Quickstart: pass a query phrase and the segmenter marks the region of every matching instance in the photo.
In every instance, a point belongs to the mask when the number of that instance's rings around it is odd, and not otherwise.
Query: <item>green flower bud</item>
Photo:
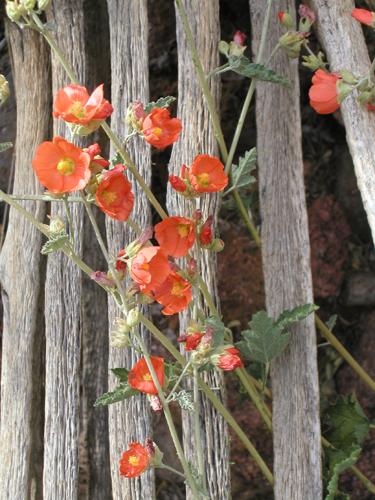
[[[126,322],[129,327],[133,327],[140,323],[140,312],[138,308],[134,308],[136,309],[133,309],[128,313]]]
[[[51,234],[53,235],[57,235],[65,231],[65,224],[63,220],[59,217],[58,216],[51,218],[49,228]]]
[[[36,2],[36,0],[22,0],[21,3],[21,4],[27,11],[31,11],[35,8]]]
[[[10,93],[8,81],[6,79],[4,75],[0,74],[0,105],[4,104],[6,102],[9,97]]]
[[[19,6],[17,3],[16,5],[14,1],[7,1],[6,7],[6,11],[7,15],[12,22],[18,22],[22,14],[22,8],[21,10]]]
[[[52,0],[38,0],[38,8],[40,11],[44,11],[48,9],[50,7],[51,1]]]

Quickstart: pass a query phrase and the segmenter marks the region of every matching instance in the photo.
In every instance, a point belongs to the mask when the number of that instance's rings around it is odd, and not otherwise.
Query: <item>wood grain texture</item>
[[[179,175],[182,163],[189,165],[198,153],[205,153],[218,156],[218,151],[210,118],[191,59],[182,27],[176,11],[177,23],[178,65],[178,107],[177,116],[182,120],[183,130],[179,140],[174,144],[169,167],[170,174]],[[207,482],[211,499],[230,499],[229,441],[226,423],[206,399],[202,397],[201,404],[202,408],[201,415],[203,447],[205,454],[205,462]],[[215,0],[204,2],[197,0],[186,0],[184,3],[200,57],[206,72],[219,65],[217,46],[220,39],[219,2]],[[218,304],[217,283],[217,271],[216,256],[203,250],[198,257],[201,275]],[[195,464],[193,419],[191,413],[183,412],[183,434],[185,454]],[[191,212],[191,204],[168,187],[167,204],[170,215],[185,215]],[[216,195],[207,195],[197,200],[197,207],[203,211],[204,217],[210,214],[217,216],[218,200]],[[221,373],[213,370],[205,379],[211,387],[221,389],[215,392],[218,397],[225,399],[224,379]],[[220,101],[220,80],[215,78],[212,82],[212,91],[218,109]],[[184,332],[188,322],[187,314],[180,314],[180,331]],[[188,490],[186,498],[193,498]]]
[[[291,81],[291,90],[268,83],[257,83],[256,113],[260,200],[262,224],[262,253],[268,314],[275,318],[284,310],[301,304],[313,302],[312,284],[310,266],[310,253],[303,173],[298,68],[298,61],[290,61],[280,49],[270,66]],[[291,342],[286,351],[273,362],[272,369],[275,495],[276,500],[319,500],[322,495],[320,454],[319,388],[317,366],[316,336],[313,317],[311,316],[293,328]],[[273,6],[265,58],[271,51],[282,32],[277,19],[277,10],[287,10],[295,16],[295,2],[283,0]],[[250,0],[251,14],[254,40],[259,40],[266,7],[264,0]]]
[[[111,498],[111,481],[109,455],[108,417],[108,407],[93,407],[95,400],[108,390],[108,304],[106,292],[87,276],[82,275],[82,354],[81,359],[82,371],[80,439],[80,500],[106,500]],[[110,67],[110,55],[107,5],[105,0],[84,0],[85,22],[85,56],[87,60],[88,88],[93,89],[99,84],[104,83],[105,96],[109,99]],[[89,219],[85,215],[84,220],[83,256],[86,263],[95,270],[106,270],[106,263],[98,244]],[[104,134],[99,131],[89,136],[90,143],[99,142],[102,148],[102,156],[107,158],[109,151],[109,145]],[[105,233],[105,215],[99,210],[92,207],[103,236]]]
[[[34,419],[35,415],[41,415],[41,379],[37,379],[41,369],[43,333],[38,320],[38,300],[40,296],[42,273],[42,261],[40,251],[42,241],[41,234],[13,209],[11,209],[7,234],[0,256],[0,276],[4,309],[4,323],[2,338],[1,409],[0,438],[0,498],[4,500],[10,498],[34,498],[30,490],[39,491],[42,476],[36,477],[35,464],[41,459],[34,454],[38,446],[34,438],[39,429],[40,421]],[[15,155],[16,166],[13,192],[19,194],[25,193],[38,194],[43,190],[32,171],[31,162],[37,145],[47,137],[50,123],[50,97],[49,57],[46,45],[38,35],[27,30],[20,31],[14,24],[8,23],[7,36],[11,54],[17,105],[17,129]],[[43,220],[45,213],[45,204],[33,202],[21,202],[37,219]]]
[[[309,3],[317,14],[318,22],[314,25],[324,48],[330,65],[330,71],[339,71],[345,69],[356,75],[366,75],[371,64],[362,30],[361,24],[351,17],[351,12],[355,5],[353,0],[342,0],[338,2],[333,2],[326,0],[313,0]],[[367,216],[373,239],[375,243],[375,144],[373,139],[375,132],[375,114],[367,111],[366,107],[359,104],[355,99],[356,92],[344,100],[341,106],[341,111],[346,130],[347,141],[353,161],[359,189]]]
[[[74,500],[78,497],[79,462],[78,457],[79,445],[81,326],[81,295],[82,287],[80,270],[64,255],[59,252],[48,256],[45,293],[46,343],[46,384],[45,417],[44,492],[45,500],[65,499]],[[84,17],[83,0],[54,0],[48,19],[58,28],[53,33],[58,45],[67,58],[80,82],[86,84],[87,74],[84,35]],[[76,238],[75,250],[79,255],[82,251],[83,217],[83,207],[78,203],[71,206],[72,217]],[[69,79],[56,57],[52,53],[53,92],[55,96],[58,89],[70,83]],[[69,140],[73,140],[68,128],[61,120],[54,120],[54,135],[60,135]],[[63,205],[55,203],[51,207],[51,215],[66,219]],[[74,139],[75,144],[83,146],[84,142]]]
[[[125,124],[126,111],[129,104],[138,99],[147,102],[149,97],[148,70],[148,21],[146,0],[129,1],[117,0],[107,0],[110,23],[111,58],[112,72],[112,102],[114,109],[110,125],[121,140],[125,137],[127,128]],[[119,476],[118,461],[130,442],[137,441],[143,443],[146,437],[152,436],[149,404],[145,396],[138,396],[126,401],[110,405],[109,412],[110,459],[111,464],[113,496],[114,500],[141,500],[154,498],[154,475],[151,469],[136,479],[125,480]],[[109,251],[114,256],[128,243],[136,238],[136,234],[125,224],[107,218],[107,235]],[[131,143],[129,151],[140,173],[149,185],[151,181],[151,160],[150,149],[143,140],[138,138]],[[131,216],[141,227],[145,227],[151,223],[151,212],[146,196],[129,174],[135,196],[135,205]],[[109,368],[122,367],[131,368],[139,357],[129,349],[111,349],[109,355]],[[109,321],[111,327],[115,318],[119,315],[119,310],[111,300],[109,306]],[[148,344],[149,334],[141,327],[141,334]],[[115,383],[114,377],[110,375],[109,386],[113,387]],[[112,149],[112,155],[116,150]]]

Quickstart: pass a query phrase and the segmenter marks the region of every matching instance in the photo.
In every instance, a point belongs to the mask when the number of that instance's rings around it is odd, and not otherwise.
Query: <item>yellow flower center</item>
[[[206,187],[209,185],[210,179],[209,174],[207,173],[196,175],[197,181],[200,187]]]
[[[75,101],[71,107],[70,106],[69,112],[78,119],[82,119],[86,117],[86,111],[83,106],[81,102],[77,101],[76,102]]]
[[[57,166],[57,170],[61,175],[68,176],[74,173],[75,169],[75,165],[74,161],[70,158],[63,158],[58,162]]]
[[[171,293],[171,294],[176,296],[180,296],[185,286],[184,284],[178,281],[175,281],[172,288]]]
[[[150,267],[151,266],[147,263],[142,264],[140,267],[142,270],[148,271]]]
[[[187,224],[178,224],[177,229],[179,236],[183,237],[181,238],[185,238],[188,236],[189,232],[189,227],[191,227]]]
[[[104,190],[101,194],[101,196],[108,205],[114,203],[117,198],[117,194],[115,192],[111,191]]]
[[[158,127],[154,127],[153,130],[153,134],[157,136],[161,136],[162,132],[163,132],[162,128]]]
[[[152,381],[152,377],[150,373],[147,373],[143,375],[143,380],[148,382],[151,381]]]
[[[138,466],[140,461],[140,458],[136,456],[130,456],[129,459],[129,464],[133,466]]]

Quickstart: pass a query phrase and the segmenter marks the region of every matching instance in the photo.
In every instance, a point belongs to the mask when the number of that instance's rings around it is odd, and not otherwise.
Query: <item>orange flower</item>
[[[123,173],[126,167],[123,165],[117,165],[114,169],[104,172],[102,180],[99,184],[96,193],[96,201],[101,210],[114,219],[122,221],[126,221],[131,213],[134,203],[134,195],[131,189],[131,184]]]
[[[195,227],[193,221],[187,218],[174,216],[175,217],[168,217],[155,226],[155,237],[162,249],[169,255],[177,258],[185,256],[193,245],[195,241]]]
[[[143,247],[132,260],[131,265],[130,274],[133,280],[140,285],[140,290],[144,293],[149,293],[159,287],[164,282],[171,270],[167,256],[161,248],[157,246]]]
[[[171,118],[169,110],[165,108],[155,108],[144,118],[142,126],[143,134],[146,141],[158,149],[163,149],[175,142],[176,142],[182,129],[181,121],[177,118]]]
[[[164,306],[164,308],[161,312],[165,315],[172,315],[186,309],[192,299],[191,285],[188,281],[184,279],[175,272],[172,271],[162,285],[155,291],[154,295],[156,301]]]
[[[224,351],[219,357],[217,363],[215,363],[217,367],[225,371],[229,371],[233,370],[237,368],[241,368],[244,366],[242,360],[239,355],[239,351],[233,347],[227,347]]]
[[[329,114],[339,109],[340,105],[338,98],[337,82],[340,78],[340,76],[336,74],[331,74],[319,69],[315,73],[312,79],[312,86],[309,92],[310,104],[317,113],[324,114]]]
[[[146,447],[142,446],[140,443],[130,443],[127,451],[123,453],[120,462],[119,460],[120,468],[120,475],[129,478],[133,478],[138,476],[144,472],[148,467],[150,463],[151,458]]]
[[[53,117],[64,119],[64,121],[80,125],[87,125],[91,122],[102,121],[111,115],[113,111],[112,105],[103,97],[103,84],[99,85],[90,96],[86,88],[83,86],[71,84],[65,87],[58,92],[54,102],[54,108]]]
[[[90,155],[57,135],[52,142],[47,141],[42,143],[37,149],[32,164],[33,168],[41,184],[53,193],[65,193],[84,189],[90,179],[91,173],[89,166],[90,164]]]
[[[373,27],[374,27],[375,21],[375,13],[365,9],[355,8],[354,8],[351,13],[352,17],[363,24]]]
[[[132,368],[128,375],[128,382],[131,387],[143,393],[157,395],[158,391],[153,381],[152,376],[148,368],[145,358],[141,358]],[[158,380],[161,387],[163,387],[164,383],[164,359],[160,357],[151,356],[151,362],[156,374]]]
[[[177,339],[178,342],[182,342],[186,343],[184,344],[185,351],[189,351],[194,350],[198,347],[204,334],[200,332],[196,332],[192,333],[188,333],[185,335]]]
[[[218,158],[204,154],[199,154],[194,160],[189,170],[189,179],[196,192],[200,193],[215,192],[221,191],[228,185],[228,177],[224,171],[224,166]]]

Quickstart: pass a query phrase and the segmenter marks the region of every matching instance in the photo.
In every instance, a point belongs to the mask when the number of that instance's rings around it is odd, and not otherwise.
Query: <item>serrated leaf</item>
[[[275,324],[265,311],[260,311],[253,316],[252,320],[249,324],[250,329],[242,332],[243,339],[247,345],[249,359],[263,363],[268,365],[272,359],[279,355],[284,350],[288,344],[290,339],[290,333],[282,333],[282,328],[278,325]],[[241,344],[239,348],[241,349]]]
[[[253,63],[245,56],[240,56],[240,57],[231,55],[228,58],[229,65],[231,70],[243,76],[250,78],[255,78],[259,80],[272,82],[280,84],[284,86],[290,86],[290,82],[286,79],[272,70],[267,68],[261,64]]]
[[[155,102],[151,102],[145,105],[144,110],[146,114],[150,113],[154,108],[166,108],[170,107],[171,104],[176,101],[176,98],[172,96],[167,96],[165,97],[160,98]]]
[[[177,401],[182,410],[190,411],[194,411],[194,404],[191,393],[185,390],[181,390],[177,393],[173,393],[170,397],[170,401]]]
[[[334,500],[338,498],[337,493],[338,483],[340,474],[354,465],[357,461],[361,452],[361,447],[357,445],[353,445],[346,453],[340,450],[334,450],[330,449],[326,451],[326,458],[329,465],[329,475],[327,481],[327,495],[325,496],[325,500]]]
[[[328,423],[332,429],[329,435],[329,440],[336,448],[344,450],[354,444],[362,445],[363,442],[369,430],[370,423],[363,411],[355,396],[351,395],[347,397],[339,397],[335,404],[328,409],[326,417]]]
[[[337,498],[337,491],[339,475],[348,468],[355,464],[359,457],[362,445],[370,427],[370,423],[354,395],[345,397],[340,396],[337,400],[335,404],[330,406],[325,415],[325,420],[330,429],[327,437],[334,449],[329,449],[326,451],[325,460],[327,467],[326,475],[327,493],[325,500],[332,500]]]
[[[114,390],[106,393],[101,396],[95,401],[94,406],[103,406],[111,404],[122,401],[140,393],[131,387],[126,383],[120,383]]]
[[[290,310],[285,310],[279,317],[275,323],[282,328],[282,330],[286,329],[294,323],[300,321],[304,319],[319,308],[319,307],[314,304],[303,304],[305,305],[298,306]]]
[[[6,142],[4,143],[0,143],[0,153],[7,151],[7,150],[12,148],[13,146],[14,145],[10,142]]]
[[[116,165],[120,164],[123,164],[124,161],[122,155],[118,152],[116,152],[112,158],[110,160],[110,165],[113,169]]]
[[[65,233],[61,233],[61,234],[50,238],[43,246],[41,250],[41,254],[46,255],[61,250],[61,249],[69,240],[69,236]]]
[[[127,382],[128,378],[128,374],[129,372],[127,369],[123,368],[112,368],[111,371],[120,382]]]
[[[255,177],[250,174],[255,168],[256,163],[257,159],[257,153],[256,148],[252,148],[252,149],[246,152],[244,156],[239,158],[239,162],[238,165],[232,164],[232,179],[233,185],[224,193],[227,194],[233,190],[236,189],[247,186],[252,183],[256,181]]]

